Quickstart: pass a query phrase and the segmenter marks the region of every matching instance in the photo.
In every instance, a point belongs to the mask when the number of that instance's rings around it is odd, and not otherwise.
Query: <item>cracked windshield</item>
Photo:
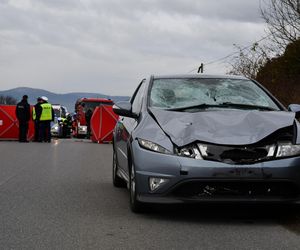
[[[156,108],[168,109],[187,108],[195,109],[204,108],[230,108],[241,109],[246,107],[255,109],[257,107],[264,108],[267,110],[280,110],[268,95],[264,92],[250,80],[230,79],[158,79],[153,82],[150,97],[150,106]]]

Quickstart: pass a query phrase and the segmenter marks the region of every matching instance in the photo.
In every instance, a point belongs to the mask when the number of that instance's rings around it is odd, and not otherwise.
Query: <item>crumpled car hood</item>
[[[163,130],[177,146],[183,146],[195,141],[199,141],[224,145],[248,145],[258,142],[279,129],[293,125],[295,120],[295,113],[280,111],[259,111],[237,110],[206,111],[193,113],[168,111],[151,108],[150,110]]]

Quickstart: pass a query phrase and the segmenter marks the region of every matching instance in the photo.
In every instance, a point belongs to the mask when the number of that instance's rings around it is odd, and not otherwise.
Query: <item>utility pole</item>
[[[202,62],[200,66],[198,69],[197,73],[203,73],[204,69],[204,65]]]

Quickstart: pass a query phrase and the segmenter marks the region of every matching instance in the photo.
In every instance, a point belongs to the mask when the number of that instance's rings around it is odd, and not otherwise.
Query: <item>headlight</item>
[[[191,145],[189,146],[188,146],[181,148],[177,150],[177,154],[180,156],[192,158],[197,159],[203,159],[197,146],[195,145]]]
[[[51,130],[56,131],[58,130],[58,126],[56,125],[54,125],[51,129]]]
[[[81,131],[87,131],[87,127],[85,126],[80,126],[79,129]]]
[[[138,142],[141,147],[152,151],[161,153],[166,154],[171,154],[171,152],[163,147],[153,142],[147,140],[141,139],[139,137]]]
[[[283,144],[279,144],[277,150],[276,157],[286,157],[300,155],[300,145],[294,145],[290,143],[281,143]]]

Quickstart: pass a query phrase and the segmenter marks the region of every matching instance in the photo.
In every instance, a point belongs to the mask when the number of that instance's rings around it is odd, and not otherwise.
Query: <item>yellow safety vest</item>
[[[42,110],[42,112],[40,117],[40,121],[51,121],[52,119],[52,105],[48,103],[43,103],[45,104],[41,104]]]
[[[35,107],[33,107],[32,112],[32,119],[35,120],[36,120],[36,116]]]

